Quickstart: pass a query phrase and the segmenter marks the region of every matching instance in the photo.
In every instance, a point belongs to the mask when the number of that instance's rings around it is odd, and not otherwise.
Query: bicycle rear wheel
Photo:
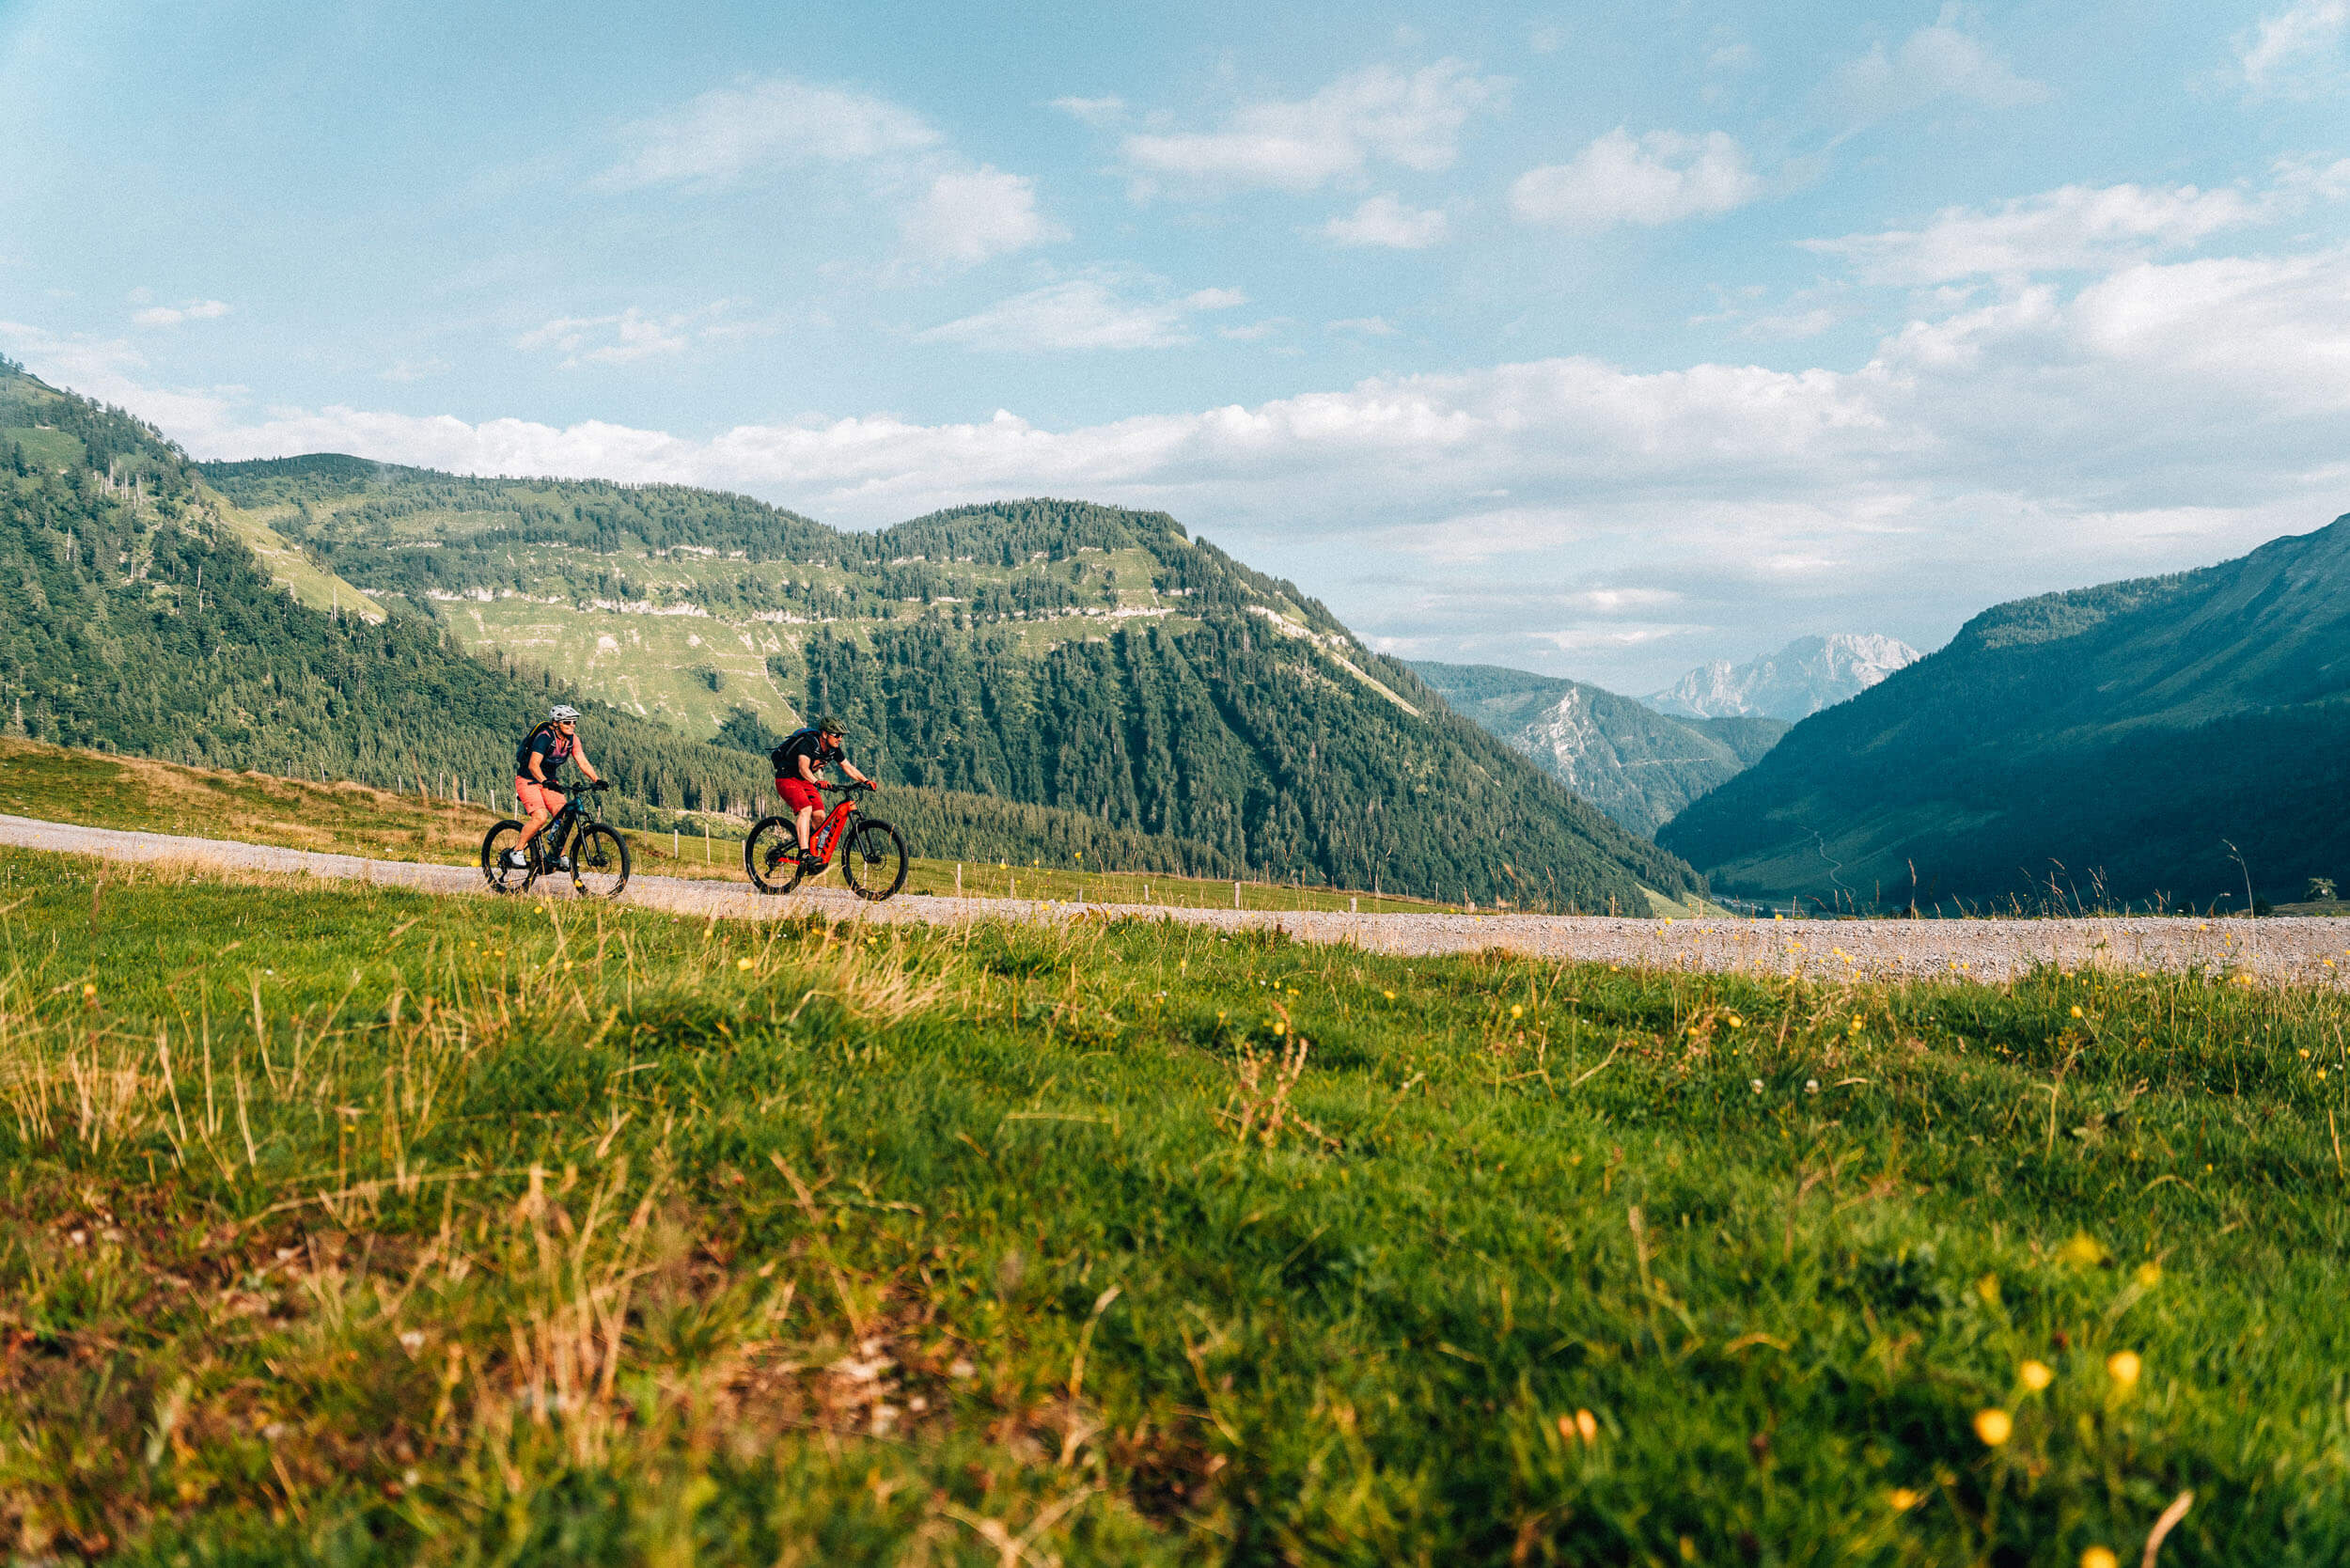
[[[861,819],[850,831],[840,855],[844,879],[858,896],[871,902],[882,902],[893,896],[902,887],[908,871],[908,857],[903,839],[893,825],[870,817]]]
[[[630,855],[624,839],[611,827],[597,823],[582,829],[573,839],[571,855],[572,877],[575,889],[584,896],[614,899],[625,888],[630,873]]]
[[[503,894],[527,892],[538,873],[534,868],[509,868],[505,863],[505,853],[518,847],[524,823],[509,819],[494,822],[485,835],[480,849],[479,867],[485,881],[493,891]]]
[[[788,894],[796,888],[803,877],[793,819],[773,816],[760,820],[744,841],[744,863],[747,875],[762,894]]]

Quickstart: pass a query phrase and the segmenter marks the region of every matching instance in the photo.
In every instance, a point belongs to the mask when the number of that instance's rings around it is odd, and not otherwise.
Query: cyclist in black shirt
[[[803,869],[821,871],[823,863],[810,855],[809,845],[814,815],[822,809],[819,769],[837,764],[844,774],[872,791],[880,788],[846,760],[842,743],[845,727],[839,718],[828,715],[791,735],[770,755],[776,773],[776,789],[785,805],[795,812],[795,830]]]

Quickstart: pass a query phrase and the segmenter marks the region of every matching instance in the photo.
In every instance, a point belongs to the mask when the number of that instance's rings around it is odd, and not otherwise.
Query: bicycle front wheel
[[[629,852],[624,839],[611,827],[599,823],[586,827],[574,838],[572,850],[572,878],[577,892],[585,896],[609,899],[618,897],[627,884],[631,868]]]
[[[537,870],[529,867],[514,868],[507,866],[505,855],[520,844],[523,823],[509,819],[495,822],[485,834],[480,850],[479,869],[492,891],[503,894],[525,892],[536,879]]]
[[[763,894],[789,894],[803,879],[793,819],[772,816],[760,820],[744,841],[744,865],[750,880]]]
[[[894,896],[902,886],[908,871],[908,857],[903,839],[895,827],[878,819],[863,818],[851,829],[841,854],[842,874],[853,890],[867,901],[880,902]]]

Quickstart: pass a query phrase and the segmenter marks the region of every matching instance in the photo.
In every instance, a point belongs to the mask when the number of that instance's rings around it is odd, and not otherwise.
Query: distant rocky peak
[[[1921,656],[1918,651],[1895,638],[1878,634],[1842,634],[1797,638],[1777,651],[1740,665],[1719,659],[1691,671],[1673,685],[1642,699],[1657,712],[1687,717],[1770,716],[1793,722],[1861,693]]]

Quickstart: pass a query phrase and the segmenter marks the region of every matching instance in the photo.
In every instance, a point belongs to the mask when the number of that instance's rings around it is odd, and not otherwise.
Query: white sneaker
[[[571,859],[568,855],[557,855],[554,865],[554,869],[560,871],[568,872],[572,870]]]
[[[527,868],[527,862],[523,853],[518,850],[509,850],[502,855],[502,865],[507,870],[524,870]]]

